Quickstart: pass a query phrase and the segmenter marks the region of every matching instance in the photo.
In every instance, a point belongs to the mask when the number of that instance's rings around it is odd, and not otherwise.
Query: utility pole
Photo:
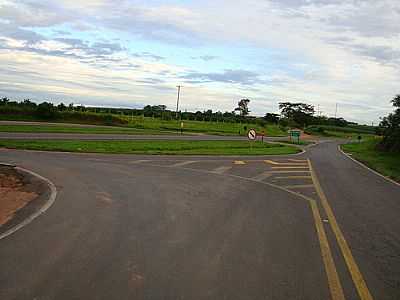
[[[338,103],[337,104],[336,102],[335,111],[335,120],[337,117]]]
[[[180,85],[177,86],[178,90],[177,93],[177,98],[176,113],[176,119],[178,119],[179,104],[180,96],[180,90],[182,86]]]

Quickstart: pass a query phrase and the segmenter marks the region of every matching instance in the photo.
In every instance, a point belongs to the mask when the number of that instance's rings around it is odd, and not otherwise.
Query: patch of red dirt
[[[0,226],[10,220],[18,210],[22,208],[39,195],[37,193],[33,192],[24,191],[24,183],[21,178],[16,172],[15,170],[5,169],[6,170],[0,169]]]

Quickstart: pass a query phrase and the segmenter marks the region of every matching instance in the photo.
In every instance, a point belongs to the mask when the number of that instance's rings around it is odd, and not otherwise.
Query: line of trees
[[[134,117],[139,116],[157,118],[164,120],[171,120],[176,118],[175,112],[167,109],[166,105],[148,105],[141,109],[97,107],[86,107],[82,105],[76,105],[72,104],[66,105],[62,103],[55,105],[50,102],[44,102],[37,104],[29,99],[21,101],[12,101],[6,97],[0,100],[0,115],[18,115],[22,116],[48,120],[54,119],[71,120],[83,120],[91,123],[114,124],[124,124],[128,122],[126,116]],[[230,112],[225,112],[208,110],[192,112],[178,112],[179,119],[186,120],[206,121],[240,123],[255,123],[262,126],[266,124],[276,124],[282,127],[292,127],[305,128],[310,125],[327,125],[344,127],[351,124],[357,124],[346,121],[342,118],[329,118],[325,116],[315,116],[315,111],[314,106],[299,102],[295,103],[289,102],[279,102],[280,114],[272,113],[267,113],[262,117],[249,116],[250,111],[249,109],[250,99],[241,99],[234,110]],[[125,116],[125,118],[117,117],[119,116]]]
[[[62,103],[55,105],[50,102],[44,102],[37,104],[29,99],[21,101],[13,101],[7,98],[2,98],[0,101],[0,115],[17,115],[34,117],[40,119],[48,120],[61,118],[64,119],[72,115],[76,118],[88,118],[91,116],[102,115],[101,119],[107,119],[102,123],[110,123],[108,119],[110,119],[112,115],[114,119],[113,123],[118,123],[122,123],[127,122],[127,118],[118,118],[118,116],[139,116],[157,118],[164,120],[171,120],[176,118],[175,112],[167,109],[166,105],[148,105],[141,109],[119,108],[97,107],[86,107],[82,105],[75,105],[72,103],[68,105]],[[209,121],[220,122],[241,123],[239,122],[254,123],[262,125],[266,123],[265,119],[249,116],[248,103],[251,101],[245,98],[242,102],[239,114],[234,113],[236,110],[229,112],[225,112],[208,110],[192,112],[179,112],[179,119],[184,120]]]
[[[71,122],[82,122],[94,124],[113,125],[121,125],[129,122],[110,113],[91,113],[83,106],[75,106],[71,104],[67,106],[62,103],[57,106],[50,102],[43,102],[38,104],[28,99],[19,102],[17,101],[12,101],[7,98],[2,98],[0,101],[0,116],[7,116],[7,118],[21,119],[26,120],[26,119],[55,120],[59,120]]]

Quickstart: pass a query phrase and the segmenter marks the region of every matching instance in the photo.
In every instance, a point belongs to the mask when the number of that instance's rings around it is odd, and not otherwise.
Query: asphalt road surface
[[[7,150],[0,150],[0,161],[11,163],[30,169],[50,179],[58,188],[57,201],[46,213],[19,231],[0,241],[0,299],[279,299],[321,300],[326,299],[400,299],[400,187],[374,174],[341,154],[336,143],[325,142],[309,149],[305,154],[274,157],[236,157],[142,156],[61,153]]]

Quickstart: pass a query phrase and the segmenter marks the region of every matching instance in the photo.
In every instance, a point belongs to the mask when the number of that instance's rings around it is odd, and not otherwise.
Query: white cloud
[[[36,85],[35,90],[51,91],[67,95],[89,95],[97,99],[101,96],[119,98],[130,97],[138,101],[158,103],[171,100],[161,92],[164,88],[172,89],[181,78],[191,79],[186,88],[188,109],[198,107],[198,98],[215,108],[228,109],[234,100],[230,98],[251,95],[261,110],[264,99],[267,108],[280,99],[299,99],[326,106],[329,114],[337,101],[346,108],[342,116],[354,120],[377,121],[378,116],[390,111],[389,100],[397,92],[400,79],[400,2],[396,0],[368,1],[351,0],[347,1],[303,0],[266,1],[252,0],[243,1],[209,0],[187,4],[158,4],[124,0],[114,1],[106,0],[74,1],[64,0],[35,3],[24,1],[3,1],[0,5],[0,19],[2,23],[0,38],[2,65],[16,68],[14,77],[3,74],[8,82],[25,82],[27,88],[33,88],[31,83],[23,77],[18,61],[25,60],[25,69],[39,73],[41,82],[49,75],[47,71],[57,69],[57,75],[52,83]],[[133,39],[155,40],[166,47],[171,44],[182,49],[206,45],[224,47],[229,51],[232,46],[275,50],[287,58],[286,65],[261,70],[259,56],[255,56],[248,68],[221,67],[221,71],[203,72],[190,65],[171,63],[168,59],[156,53],[126,51],[123,44],[106,41],[96,44],[77,39],[47,39],[29,31],[25,26],[36,28],[63,24],[81,30],[88,30],[86,34],[96,33],[101,35],[102,30],[114,30]],[[225,57],[209,53],[197,56],[205,62],[223,61]],[[70,87],[78,79],[85,84],[85,88],[75,89]],[[53,61],[45,68],[38,68],[36,64],[40,60]],[[113,76],[120,77],[122,81],[114,80]],[[164,82],[172,82],[168,87]]]

